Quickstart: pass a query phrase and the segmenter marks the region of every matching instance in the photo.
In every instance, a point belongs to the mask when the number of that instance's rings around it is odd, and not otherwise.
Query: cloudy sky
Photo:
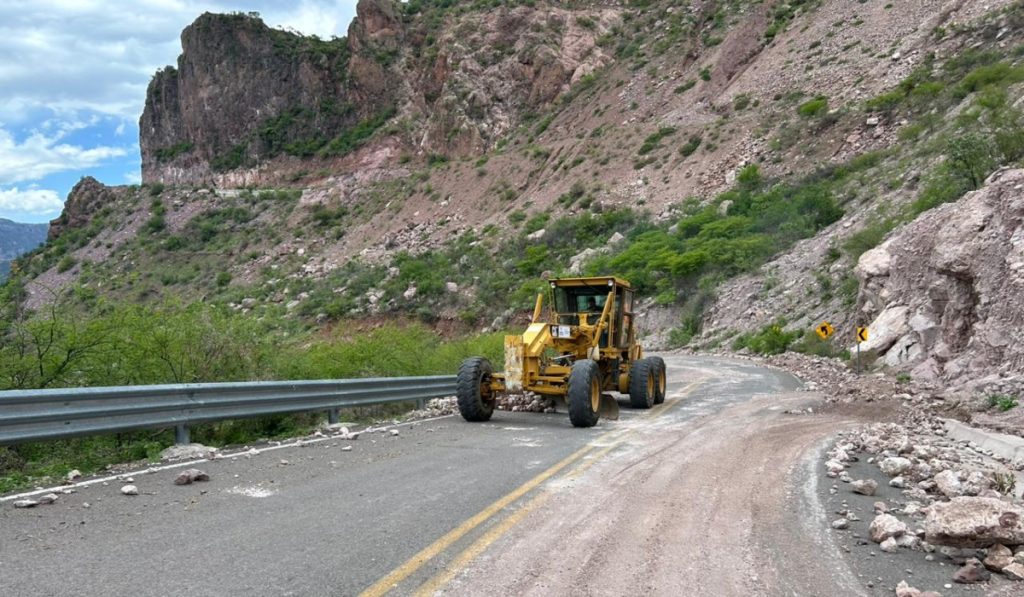
[[[85,174],[111,185],[137,183],[140,179],[138,120],[143,108],[146,87],[153,73],[163,65],[174,64],[181,50],[179,38],[181,30],[203,12],[257,11],[270,26],[285,27],[326,38],[345,35],[357,0],[302,0],[290,2],[215,0],[140,0],[116,2],[93,0],[0,0],[0,217],[25,222],[43,222],[58,216],[69,189]]]

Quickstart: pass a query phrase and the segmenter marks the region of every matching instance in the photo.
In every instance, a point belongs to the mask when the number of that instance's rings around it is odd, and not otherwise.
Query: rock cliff
[[[267,27],[255,13],[226,15],[204,14],[182,32],[182,52],[177,64],[158,71],[150,83],[139,129],[144,182],[185,183],[262,181],[280,174],[296,161],[329,160],[351,153],[392,119],[402,124],[387,131],[410,151],[464,155],[490,149],[502,134],[550,103],[573,83],[612,59],[595,43],[618,19],[614,9],[566,9],[544,5],[508,7],[485,11],[449,11],[436,7],[424,9],[387,0],[360,0],[347,37],[325,41]],[[243,171],[262,173],[245,178],[223,177],[223,173]],[[259,168],[278,157],[275,167]]]
[[[1020,297],[1024,295],[1024,170],[1014,169],[995,172],[981,189],[970,193],[957,202],[933,209],[899,230],[886,242],[861,256],[855,272],[862,282],[859,304],[865,323],[870,322],[870,341],[861,347],[878,352],[887,365],[910,371],[915,378],[943,378],[951,382],[988,378],[987,383],[1024,371],[1024,313],[1020,308]]]

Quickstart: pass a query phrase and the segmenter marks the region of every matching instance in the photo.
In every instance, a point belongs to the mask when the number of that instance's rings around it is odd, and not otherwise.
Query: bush
[[[798,105],[797,112],[801,117],[810,118],[820,116],[825,114],[828,109],[828,101],[826,97],[822,96],[818,96],[813,99]]]
[[[680,154],[687,157],[693,154],[699,147],[702,141],[701,137],[697,135],[693,135],[688,140],[679,150]]]
[[[733,350],[738,350],[746,348],[758,354],[767,355],[781,354],[787,350],[790,344],[800,337],[800,333],[796,331],[787,332],[783,329],[784,323],[780,321],[766,326],[754,334],[744,334],[737,337],[732,346]]]

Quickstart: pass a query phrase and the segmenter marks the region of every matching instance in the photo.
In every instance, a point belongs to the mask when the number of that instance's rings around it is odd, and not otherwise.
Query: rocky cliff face
[[[870,341],[861,347],[877,351],[888,365],[910,371],[915,378],[943,378],[952,382],[982,379],[988,386],[1024,372],[1024,313],[1020,308],[1020,297],[1024,296],[1024,170],[1004,170],[991,176],[984,187],[955,202],[930,211],[898,231],[891,239],[860,257],[856,272],[862,283],[859,304],[865,323],[870,322]],[[1024,386],[1024,380],[1017,379],[1017,386]]]
[[[139,123],[145,182],[192,183],[211,181],[223,172],[254,170],[273,158],[331,159],[348,154],[392,118],[405,122],[400,141],[411,149],[439,153],[474,153],[490,147],[521,118],[548,104],[573,83],[611,59],[595,42],[616,20],[617,12],[611,9],[579,10],[526,6],[448,15],[434,8],[430,18],[391,0],[360,0],[348,37],[326,41],[269,28],[256,15],[202,15],[181,34],[183,51],[176,66],[159,70],[149,85],[145,109]],[[288,165],[262,169],[272,177]]]
[[[69,229],[82,227],[88,224],[93,214],[104,206],[112,203],[115,199],[115,194],[113,189],[104,185],[91,176],[85,176],[71,189],[60,216],[49,223],[48,238],[52,241]]]

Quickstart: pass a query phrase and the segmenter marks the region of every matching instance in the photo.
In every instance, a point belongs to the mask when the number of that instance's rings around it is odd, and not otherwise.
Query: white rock
[[[139,491],[137,486],[128,484],[122,487],[120,491],[123,495],[130,496],[135,496],[139,495]]]
[[[58,499],[58,495],[53,493],[49,493],[43,495],[38,498],[38,502],[41,504],[51,504],[55,503]]]
[[[39,502],[34,500],[28,499],[21,500],[17,500],[12,503],[15,508],[31,508],[39,505]]]
[[[889,553],[894,553],[898,551],[898,547],[895,537],[890,537],[880,542],[879,549],[884,552]]]
[[[82,473],[77,469],[73,469],[65,475],[65,480],[70,483],[76,481],[82,477]]]
[[[868,496],[873,496],[877,489],[878,483],[871,479],[866,479],[862,480],[856,480],[851,483],[851,490],[856,493]]]
[[[894,538],[904,534],[908,531],[906,525],[895,517],[889,514],[880,514],[874,518],[869,528],[870,539],[876,543],[882,543],[885,539]]]
[[[934,480],[937,489],[945,496],[950,498],[955,497],[962,496],[964,492],[963,487],[955,472],[949,470],[945,470],[935,475]]]
[[[895,477],[901,475],[911,469],[913,465],[909,459],[901,457],[890,457],[883,460],[879,463],[880,470],[885,474],[891,477]]]

